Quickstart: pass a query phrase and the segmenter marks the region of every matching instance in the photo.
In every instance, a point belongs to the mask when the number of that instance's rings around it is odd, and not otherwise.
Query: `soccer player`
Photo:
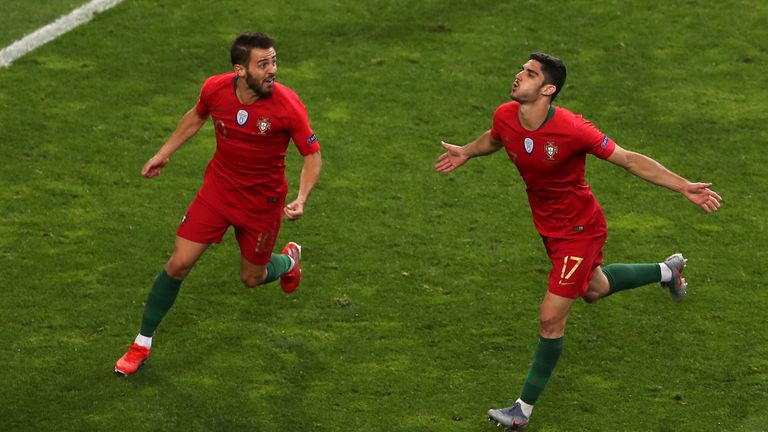
[[[234,40],[230,53],[234,71],[210,77],[204,83],[197,103],[181,119],[176,129],[157,153],[146,162],[141,173],[146,178],[157,177],[168,163],[171,155],[199,131],[210,116],[215,127],[216,151],[205,172],[203,183],[178,228],[173,253],[153,283],[145,305],[139,333],[127,352],[116,363],[114,372],[125,375],[134,374],[149,356],[154,332],[175,301],[182,282],[211,243],[219,243],[229,226],[233,226],[241,254],[240,278],[248,288],[280,279],[280,284],[284,292],[293,292],[301,281],[301,246],[294,242],[287,243],[280,254],[272,253],[283,217],[292,221],[302,217],[306,200],[318,179],[322,165],[319,143],[311,128],[305,106],[291,89],[276,82],[277,58],[273,40],[265,33],[243,33]],[[285,157],[290,139],[303,157],[298,193],[294,200],[286,205],[287,185],[285,174]]]
[[[489,155],[504,148],[524,180],[535,227],[541,236],[552,264],[548,288],[540,307],[540,337],[528,375],[519,398],[511,407],[488,410],[490,420],[511,430],[521,430],[526,427],[533,408],[549,379],[563,350],[563,339],[567,319],[575,299],[580,297],[590,304],[617,292],[656,282],[668,290],[675,301],[681,301],[686,293],[687,283],[681,274],[687,260],[678,252],[659,264],[614,264],[601,267],[607,228],[603,212],[585,181],[585,160],[588,153],[613,163],[649,182],[678,192],[708,213],[717,211],[722,197],[710,189],[711,183],[693,183],[667,169],[651,158],[622,148],[582,117],[552,103],[566,81],[566,67],[560,59],[544,53],[533,53],[515,76],[510,95],[513,101],[503,104],[495,111],[492,127],[473,142],[463,146],[441,143],[446,151],[438,157],[435,167],[438,172],[447,173],[461,166],[473,157]]]

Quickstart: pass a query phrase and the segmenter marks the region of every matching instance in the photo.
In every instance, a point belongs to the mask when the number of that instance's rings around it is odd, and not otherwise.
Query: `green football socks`
[[[603,268],[603,272],[609,280],[610,288],[609,295],[619,291],[635,288],[655,282],[661,281],[661,272],[659,264],[612,264]]]
[[[146,301],[144,312],[141,324],[140,335],[148,337],[152,337],[157,327],[172,306],[179,292],[182,280],[178,280],[171,277],[163,269],[154,281]]]
[[[280,254],[275,254],[273,253],[269,262],[266,267],[267,271],[266,279],[261,283],[264,284],[274,281],[287,272],[288,272],[291,267],[291,260],[288,255]]]
[[[563,350],[563,337],[552,339],[541,337],[535,352],[533,362],[523,387],[520,399],[529,405],[534,405],[547,384]]]
[[[145,306],[139,334],[146,337],[152,337],[157,327],[173,305],[179,292],[182,280],[178,280],[171,277],[163,269],[155,280],[148,295]],[[270,262],[267,265],[267,276],[263,283],[271,282],[287,272],[290,268],[292,263],[288,255],[278,254],[272,254]]]

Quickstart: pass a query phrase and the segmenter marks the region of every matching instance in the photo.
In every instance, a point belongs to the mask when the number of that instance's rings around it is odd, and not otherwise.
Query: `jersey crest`
[[[257,125],[259,130],[259,134],[263,135],[267,132],[266,131],[270,129],[271,125],[270,121],[269,119],[265,117],[261,117],[258,121]]]
[[[533,139],[529,138],[525,138],[524,141],[524,146],[526,153],[531,154],[532,154],[534,147],[534,143]]]
[[[555,157],[558,151],[558,146],[553,142],[547,142],[547,143],[544,148],[548,160],[555,160]]]
[[[239,126],[242,126],[247,122],[249,115],[247,111],[240,109],[237,113],[236,119]]]

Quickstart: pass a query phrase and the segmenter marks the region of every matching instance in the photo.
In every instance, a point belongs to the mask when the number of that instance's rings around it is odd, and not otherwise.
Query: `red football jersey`
[[[276,82],[271,96],[246,105],[241,103],[235,93],[236,74],[232,72],[210,77],[204,84],[195,108],[200,116],[210,115],[214,123],[217,144],[215,153],[207,168],[203,185],[199,192],[200,196],[212,202],[219,202],[247,210],[265,210],[284,203],[287,192],[287,183],[285,177],[285,157],[289,141],[292,140],[303,156],[320,151],[320,146],[310,126],[306,109],[296,94],[291,89]]]
[[[525,130],[520,123],[518,115],[520,104],[514,101],[502,105],[495,111],[491,133],[493,139],[502,142],[510,158],[517,168],[526,185],[526,190],[536,229],[542,236],[566,238],[584,235],[603,235],[607,230],[603,212],[584,179],[586,154],[590,153],[602,159],[608,158],[614,151],[617,144],[581,116],[559,107],[554,108],[554,115],[535,131]]]

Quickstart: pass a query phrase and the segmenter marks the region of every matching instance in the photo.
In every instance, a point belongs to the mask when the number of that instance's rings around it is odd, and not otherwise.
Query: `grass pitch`
[[[587,176],[610,222],[605,262],[656,262],[679,249],[689,257],[690,298],[676,306],[656,285],[627,292],[593,306],[575,305],[566,334],[565,352],[533,415],[530,431],[763,431],[768,423],[768,349],[765,342],[766,234],[765,124],[768,7],[761,1],[617,2],[374,1],[354,2],[324,1],[265,3],[129,0],[0,71],[0,279],[2,422],[4,430],[374,431],[492,431],[483,413],[518,396],[536,342],[538,305],[545,289],[548,261],[532,225],[521,180],[503,154],[476,160],[447,177],[432,171],[440,140],[467,143],[490,126],[492,111],[506,99],[514,73],[533,50],[549,51],[565,59],[570,77],[557,103],[584,115],[624,147],[646,153],[691,180],[712,181],[725,200],[721,213],[708,216],[672,193],[643,183],[609,164],[590,159]],[[149,182],[138,175],[142,164],[162,145],[209,75],[228,70],[228,44],[240,31],[265,31],[278,38],[279,79],[301,95],[323,148],[324,172],[300,223],[284,223],[280,241],[296,240],[304,246],[305,280],[298,292],[287,297],[274,285],[247,291],[237,281],[238,251],[231,235],[207,253],[186,281],[175,306],[158,331],[151,360],[137,375],[124,380],[112,376],[112,366],[136,333],[148,287],[170,253],[176,225],[199,185],[214,146],[210,125],[175,155],[161,177]],[[8,43],[32,30],[27,22],[2,13],[0,38]],[[23,7],[55,16],[75,4],[37,1]],[[289,178],[295,190],[301,160],[293,150],[289,158]]]

